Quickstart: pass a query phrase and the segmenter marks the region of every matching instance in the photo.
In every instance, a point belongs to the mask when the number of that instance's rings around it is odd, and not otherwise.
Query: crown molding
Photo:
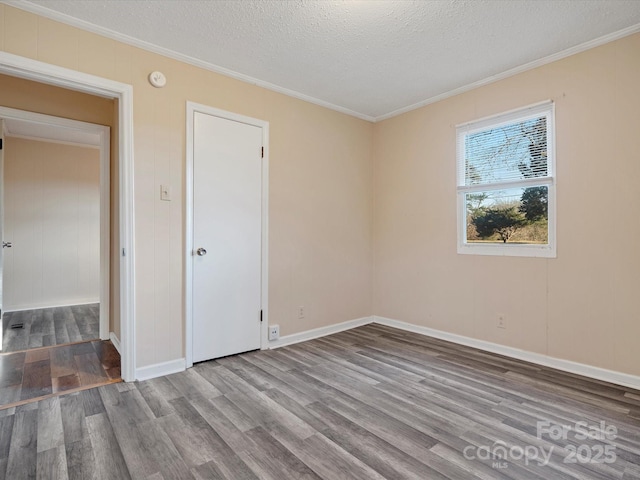
[[[180,53],[112,30],[50,9],[24,0],[5,0],[0,2],[13,7],[62,23],[109,38],[113,40],[173,59],[191,65],[250,84],[291,97],[370,122],[374,122],[376,118],[329,102],[274,84]]]
[[[636,33],[640,32],[640,23],[615,32],[614,32],[569,48],[560,52],[538,59],[489,77],[434,96],[422,101],[393,111],[386,114],[374,117],[374,122],[382,121],[437,102],[510,77],[545,65],[562,59],[611,42]]]
[[[535,60],[500,73],[428,98],[422,101],[397,109],[383,115],[375,116],[368,115],[283,87],[186,55],[174,51],[91,23],[24,0],[1,0],[2,3],[87,31],[154,53],[247,83],[326,108],[373,123],[389,119],[434,103],[542,66],[625,37],[640,32],[640,23],[569,48],[560,52]]]

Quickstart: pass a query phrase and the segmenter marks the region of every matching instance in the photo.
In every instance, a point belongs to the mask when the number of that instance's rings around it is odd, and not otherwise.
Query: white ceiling
[[[134,1],[84,0],[33,0],[8,3],[138,45],[147,41],[147,48],[370,120],[381,119],[489,81],[600,43],[605,35],[607,40],[640,30],[640,0],[434,0],[404,1],[372,0],[365,1],[257,0],[140,0]]]

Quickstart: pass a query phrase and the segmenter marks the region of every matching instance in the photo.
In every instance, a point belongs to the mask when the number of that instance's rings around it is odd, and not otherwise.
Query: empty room
[[[0,479],[78,479],[640,479],[640,195],[640,3],[636,0],[316,0],[136,0],[0,0],[0,311],[4,335],[0,357]]]

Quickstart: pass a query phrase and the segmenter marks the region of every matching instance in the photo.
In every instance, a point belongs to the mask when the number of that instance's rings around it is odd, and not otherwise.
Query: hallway
[[[90,304],[37,309],[3,313],[3,337],[2,353],[14,352],[34,348],[96,340],[99,339],[99,303]],[[20,323],[24,326],[16,328]]]

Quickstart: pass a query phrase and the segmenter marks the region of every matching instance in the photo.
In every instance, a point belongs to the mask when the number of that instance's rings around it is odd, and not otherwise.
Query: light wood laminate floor
[[[418,479],[640,479],[640,392],[377,325],[369,325],[327,337],[270,351],[254,352],[199,364],[184,372],[143,382],[116,384],[49,399],[0,414],[0,477],[10,479],[34,478],[163,479]],[[605,426],[608,440],[579,438],[583,426]],[[505,446],[505,459],[484,458],[495,445]],[[534,450],[550,454],[548,464],[533,455]],[[572,451],[581,450],[580,462],[572,463]],[[566,438],[556,432],[566,425]],[[606,457],[597,453],[608,445]],[[600,462],[581,461],[598,457]]]
[[[48,308],[11,312],[5,312],[3,316],[3,353],[19,351],[34,348],[95,340],[99,338],[99,303],[91,304]],[[11,328],[15,324],[22,324],[24,328]]]

